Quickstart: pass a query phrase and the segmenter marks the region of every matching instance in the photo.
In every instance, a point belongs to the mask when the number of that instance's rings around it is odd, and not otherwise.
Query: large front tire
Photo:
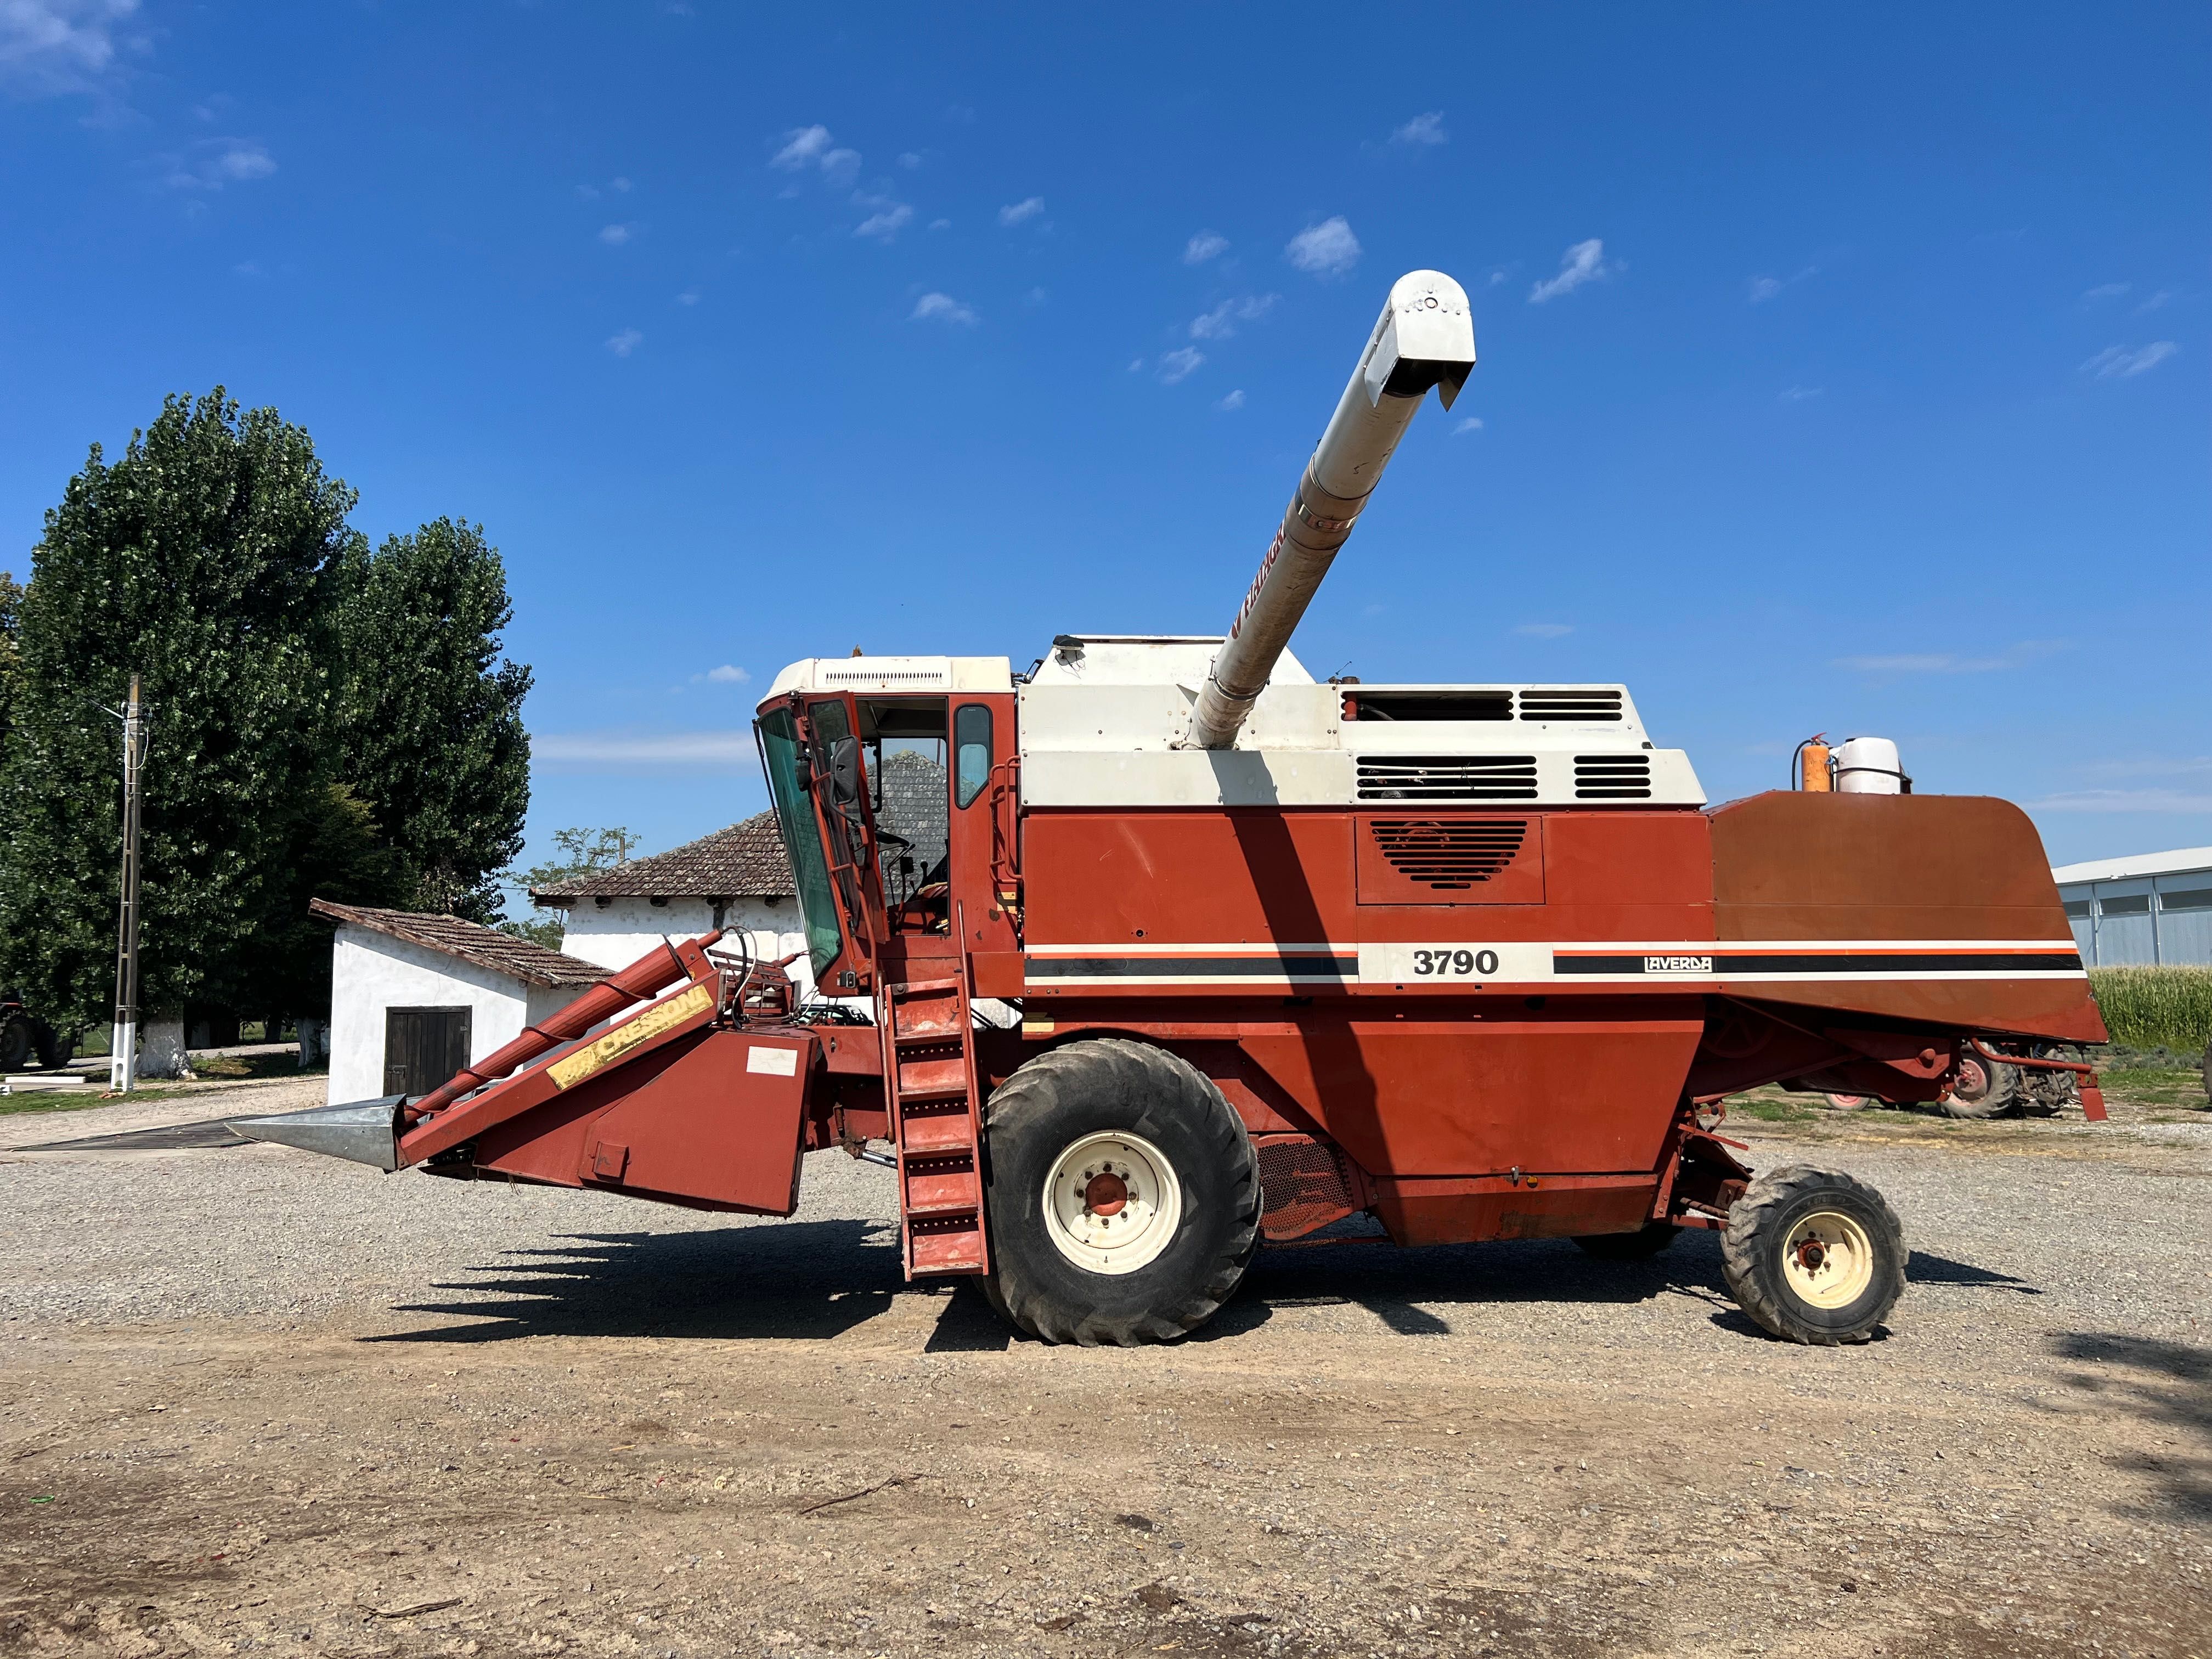
[[[1845,1173],[1789,1165],[1759,1176],[1731,1208],[1723,1241],[1723,1280],[1745,1312],[1765,1330],[1788,1341],[1825,1346],[1867,1341],[1902,1294],[1907,1252],[1899,1220],[1877,1191]]]
[[[1019,1328],[1048,1341],[1131,1346],[1178,1339],[1205,1322],[1236,1290],[1256,1247],[1261,1199],[1255,1158],[1243,1124],[1211,1081],[1176,1055],[1125,1038],[1073,1042],[1028,1060],[993,1095],[987,1115],[988,1206],[993,1268],[984,1287],[992,1304]]]

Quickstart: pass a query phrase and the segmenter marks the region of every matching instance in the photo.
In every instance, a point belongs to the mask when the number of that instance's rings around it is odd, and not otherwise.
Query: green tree
[[[0,570],[0,757],[5,755],[10,732],[16,684],[21,672],[20,653],[17,640],[23,589],[9,571]]]
[[[571,828],[553,831],[552,838],[562,856],[542,862],[524,872],[508,871],[502,875],[502,884],[526,899],[533,890],[544,890],[626,863],[641,845],[642,836],[626,828],[596,829]],[[554,949],[560,949],[566,925],[556,913],[501,921],[498,925],[504,931]]]
[[[0,774],[0,961],[58,1024],[94,1023],[111,994],[119,811],[117,723],[101,710],[123,696],[132,670],[142,672],[151,714],[143,836],[142,1004],[150,1011],[177,1010],[189,998],[240,1005],[256,994],[255,936],[295,896],[290,866],[326,775],[328,618],[342,561],[359,543],[346,522],[355,494],[324,473],[307,434],[267,408],[243,412],[218,388],[205,398],[173,397],[112,465],[97,445],[46,520],[21,604],[12,732]]]
[[[503,658],[501,633],[512,618],[502,562],[478,527],[441,518],[409,536],[392,536],[374,555],[356,545],[340,562],[343,598],[335,620],[340,670],[333,732],[343,776],[373,811],[398,859],[400,884],[409,906],[489,921],[501,911],[499,873],[520,851],[529,793],[529,750],[520,708],[532,682],[530,669]]]

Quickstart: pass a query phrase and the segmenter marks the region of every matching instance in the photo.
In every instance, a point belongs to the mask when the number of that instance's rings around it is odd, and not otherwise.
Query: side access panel
[[[787,1216],[795,1210],[807,1091],[817,1051],[813,1037],[714,1029],[678,1040],[629,1066],[614,1067],[580,1081],[544,1105],[485,1132],[472,1159],[478,1168],[551,1184],[598,1188],[698,1206]]]

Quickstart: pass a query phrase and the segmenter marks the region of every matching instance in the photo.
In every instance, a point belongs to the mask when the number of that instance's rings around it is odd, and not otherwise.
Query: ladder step
[[[897,1089],[902,1098],[957,1097],[964,1102],[969,1090],[968,1067],[964,1060],[957,1052],[947,1057],[927,1055],[912,1058],[902,1054],[898,1064]]]
[[[981,1273],[986,1266],[982,1232],[973,1218],[961,1220],[915,1217],[908,1222],[911,1273]]]
[[[981,1208],[981,1191],[973,1158],[963,1152],[937,1157],[909,1157],[903,1164],[905,1207],[908,1215],[947,1213],[957,1212],[975,1212]]]
[[[971,1118],[963,1103],[954,1109],[932,1109],[927,1105],[901,1113],[901,1145],[909,1155],[971,1152],[974,1145],[974,1133]]]

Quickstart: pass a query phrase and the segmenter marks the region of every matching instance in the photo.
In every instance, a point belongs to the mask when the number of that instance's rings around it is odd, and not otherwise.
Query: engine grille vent
[[[1439,890],[1464,890],[1489,879],[1510,865],[1523,846],[1528,826],[1526,819],[1470,820],[1379,819],[1370,821],[1370,830],[1387,861],[1407,878]]]
[[[1612,755],[1577,756],[1575,760],[1576,794],[1579,799],[1647,799],[1650,798],[1650,760],[1649,755],[1630,753]]]
[[[1623,718],[1622,696],[1619,691],[1608,689],[1540,688],[1522,690],[1519,695],[1519,718],[1524,720],[1618,721]]]
[[[1534,800],[1537,795],[1536,761],[1533,756],[1478,755],[1438,756],[1362,755],[1357,759],[1357,796],[1363,800]]]

